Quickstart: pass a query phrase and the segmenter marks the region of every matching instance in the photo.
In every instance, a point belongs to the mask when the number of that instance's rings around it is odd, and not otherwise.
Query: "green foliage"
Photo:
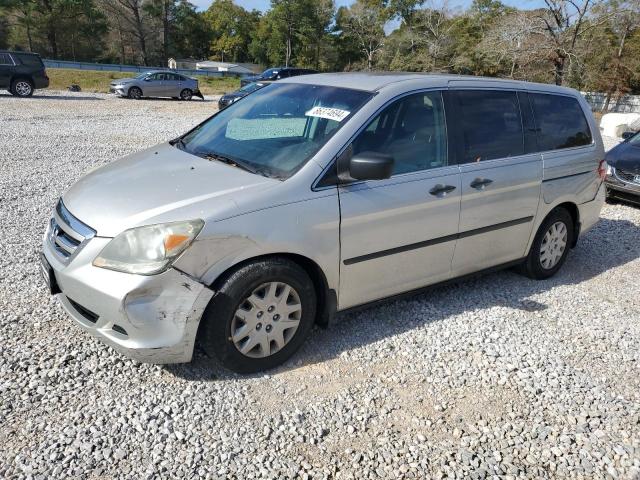
[[[107,30],[106,17],[101,13],[92,0],[4,0],[5,8],[9,24],[20,27],[11,32],[7,43],[12,47],[43,52],[48,56],[55,58],[70,58],[80,60],[94,59],[104,47],[103,37]]]
[[[525,10],[507,6],[499,0],[475,0],[465,9],[449,10],[446,0],[355,0],[336,10],[335,0],[271,0],[271,8],[264,13],[246,10],[231,0],[214,0],[206,11],[199,11],[187,0],[0,0],[0,48],[6,47],[36,51],[47,57],[82,60],[165,65],[167,57],[217,60],[258,63],[266,67],[285,65],[315,68],[324,71],[369,69],[451,73],[492,76],[560,83],[578,88],[605,91],[612,96],[640,90],[640,0],[549,0],[538,10]],[[391,32],[385,30],[392,24],[397,27]]]
[[[243,8],[234,4],[232,0],[215,0],[204,15],[205,21],[211,32],[211,39],[209,43],[209,58],[217,60],[225,61],[244,62],[249,61],[249,46],[252,34],[256,29],[260,16],[258,12],[248,12]]]

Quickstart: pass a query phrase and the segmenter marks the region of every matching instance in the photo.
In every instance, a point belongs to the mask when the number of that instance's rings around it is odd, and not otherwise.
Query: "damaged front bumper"
[[[213,295],[213,291],[184,273],[172,268],[158,275],[145,276],[118,272],[92,266],[92,261],[111,239],[96,237],[86,243],[68,263],[60,259],[55,250],[45,237],[43,253],[46,261],[51,268],[52,291],[70,316],[84,329],[131,358],[147,363],[176,363],[189,362],[192,356],[199,323],[205,308]]]

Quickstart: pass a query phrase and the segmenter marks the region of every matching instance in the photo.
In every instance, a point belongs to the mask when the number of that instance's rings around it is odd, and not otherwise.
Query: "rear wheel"
[[[534,279],[545,279],[554,275],[561,267],[565,261],[570,247],[573,243],[574,229],[573,219],[567,210],[563,208],[556,208],[548,215],[539,228],[526,261],[522,266],[523,273]]]
[[[311,280],[306,272],[294,262],[280,258],[271,258],[242,266],[225,279],[203,314],[200,341],[208,355],[217,357],[226,368],[241,373],[250,373],[272,368],[286,361],[302,344],[308,335],[314,323],[316,311],[316,294]]]
[[[131,87],[128,92],[128,97],[131,99],[137,100],[142,98],[142,92],[140,88],[138,87]]]
[[[15,96],[22,97],[28,97],[32,96],[34,89],[33,83],[27,79],[18,79],[13,81],[10,88],[10,92]]]
[[[183,89],[180,94],[180,96],[181,100],[185,100],[186,101],[191,100],[193,93],[190,89]]]

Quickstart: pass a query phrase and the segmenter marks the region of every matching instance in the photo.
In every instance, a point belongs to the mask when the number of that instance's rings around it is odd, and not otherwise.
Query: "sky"
[[[256,9],[264,11],[270,7],[270,0],[233,0],[236,4],[240,5],[249,10]],[[539,7],[544,5],[544,0],[523,0],[519,1],[509,0],[503,0],[504,4],[524,9],[530,9]],[[458,7],[466,7],[470,5],[472,0],[449,0],[449,6],[453,8]],[[190,1],[201,9],[206,9],[212,2],[212,0],[192,0]],[[353,0],[335,0],[336,7],[347,6],[355,2]]]

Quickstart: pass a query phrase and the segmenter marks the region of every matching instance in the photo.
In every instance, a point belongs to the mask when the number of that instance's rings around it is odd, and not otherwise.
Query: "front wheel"
[[[567,210],[563,208],[556,208],[548,215],[539,228],[530,250],[529,254],[521,268],[524,274],[534,279],[546,279],[556,274],[566,260],[569,249],[573,243],[574,229],[573,219]]]
[[[128,92],[128,97],[131,99],[138,100],[142,98],[142,92],[140,88],[136,87],[131,87]]]
[[[223,281],[204,313],[199,339],[208,355],[217,357],[224,367],[239,373],[250,373],[270,369],[285,362],[304,342],[314,323],[316,311],[316,293],[311,280],[306,272],[295,263],[283,258],[271,258],[245,265],[236,270]]]
[[[191,100],[193,93],[190,89],[183,89],[180,94],[180,96],[181,100],[185,100],[186,101]]]
[[[10,88],[10,92],[15,96],[22,97],[28,97],[32,96],[34,89],[32,82],[26,79],[19,79],[14,81],[13,81]]]

